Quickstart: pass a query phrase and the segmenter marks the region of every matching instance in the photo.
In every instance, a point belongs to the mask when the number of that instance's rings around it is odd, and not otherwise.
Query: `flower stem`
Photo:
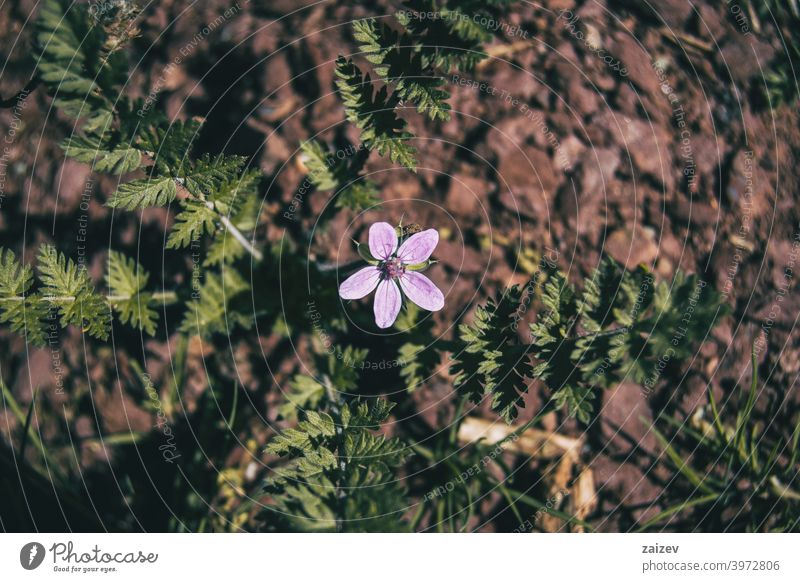
[[[334,419],[336,435],[336,448],[337,466],[336,477],[334,480],[336,507],[335,516],[335,525],[337,533],[341,533],[343,528],[343,518],[347,492],[341,486],[347,471],[347,464],[344,449],[344,438],[343,427],[341,417],[341,399],[340,395],[332,385],[330,378],[325,376],[323,382],[328,400],[330,411]]]
[[[222,223],[228,231],[243,247],[255,260],[260,262],[263,258],[263,253],[254,247],[226,215],[220,214],[220,219]]]
[[[219,211],[216,207],[213,202],[209,201],[204,192],[202,197],[195,196],[186,188],[184,179],[180,177],[173,177],[174,181],[178,186],[180,190],[179,198],[190,198],[202,202],[210,209],[216,213],[224,227],[243,248],[259,263],[263,258],[263,253],[253,245],[233,223],[228,216]],[[151,152],[144,152],[145,156],[154,164],[155,154]]]
[[[157,292],[150,295],[151,299],[160,303],[167,304],[172,304],[178,301],[177,293],[173,291],[168,291],[164,292]],[[76,296],[43,296],[36,298],[49,303],[70,303],[76,301]],[[108,303],[115,303],[130,300],[133,296],[115,295],[109,295],[104,297]],[[13,296],[11,297],[0,298],[0,304],[4,301],[14,301],[21,302],[27,299],[31,299],[31,296]]]

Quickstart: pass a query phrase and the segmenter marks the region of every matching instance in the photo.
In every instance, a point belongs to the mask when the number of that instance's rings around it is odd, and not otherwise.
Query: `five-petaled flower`
[[[413,303],[428,311],[438,311],[444,307],[444,296],[432,281],[418,271],[426,266],[429,259],[439,240],[438,232],[433,228],[414,234],[398,246],[399,241],[394,227],[384,221],[371,225],[369,232],[369,250],[376,264],[361,269],[345,280],[339,287],[340,298],[351,300],[363,298],[377,288],[374,303],[374,312],[376,324],[381,328],[388,328],[394,323],[401,308],[402,302],[401,290]]]

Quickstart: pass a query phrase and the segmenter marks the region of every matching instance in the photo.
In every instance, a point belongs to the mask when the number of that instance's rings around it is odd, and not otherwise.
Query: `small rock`
[[[556,190],[560,181],[560,173],[557,165],[545,151],[530,147],[519,149],[509,150],[499,163],[498,180],[502,188],[510,188],[514,190],[521,190],[527,188],[532,188],[548,195]]]
[[[586,145],[574,135],[571,134],[561,140],[559,151],[555,152],[556,157],[559,161],[563,160],[567,164],[569,168],[574,168],[577,164],[581,156],[586,149]]]
[[[620,157],[617,149],[601,148],[589,150],[582,160],[579,174],[581,190],[582,192],[593,191],[605,191],[605,186],[607,182],[613,178],[620,162]]]
[[[621,61],[628,72],[627,78],[643,90],[655,96],[660,90],[659,80],[652,66],[650,57],[637,39],[625,32],[619,32],[613,36],[613,43],[610,51]]]
[[[761,67],[770,62],[775,54],[775,49],[751,35],[747,36],[732,37],[716,54],[721,69],[730,71],[730,75],[734,82],[741,85],[740,89],[744,89],[751,78],[757,75],[761,75]]]
[[[454,174],[451,178],[449,189],[446,196],[447,207],[450,212],[461,215],[473,215],[481,213],[480,202],[480,198],[487,188],[487,184],[484,180],[474,177],[462,174]]]
[[[605,242],[604,248],[611,257],[627,268],[633,268],[640,264],[652,265],[658,255],[658,247],[654,230],[648,227],[639,226],[629,230],[618,230],[613,232]]]
[[[566,96],[571,106],[579,113],[584,116],[588,116],[596,112],[599,108],[599,97],[595,92],[584,85],[581,78],[573,77],[568,89]]]
[[[617,436],[619,431],[630,437],[630,441],[652,451],[656,445],[655,437],[649,426],[652,421],[652,413],[648,404],[646,393],[642,386],[628,382],[624,382],[604,392],[603,405],[603,421],[602,426],[608,442]],[[614,444],[626,453],[633,452],[625,439],[616,439]]]
[[[677,31],[682,28],[684,23],[692,12],[693,4],[686,0],[651,0],[652,6],[658,17],[660,17],[668,27]]]
[[[678,226],[682,222],[684,227],[690,225],[699,226],[706,226],[715,224],[721,217],[720,209],[715,209],[706,203],[693,201],[688,201],[681,199],[670,205],[670,212],[677,220]]]
[[[670,151],[671,137],[663,127],[649,124],[637,119],[620,119],[618,128],[619,132],[615,132],[617,137],[621,137],[620,145],[627,150],[638,170],[666,186],[669,190],[673,189],[676,181],[675,172],[672,166],[672,155]]]
[[[472,275],[483,273],[487,267],[486,260],[489,256],[484,256],[472,247],[463,244],[461,240],[456,241],[440,240],[440,241],[434,253],[434,257],[452,270],[461,274]]]

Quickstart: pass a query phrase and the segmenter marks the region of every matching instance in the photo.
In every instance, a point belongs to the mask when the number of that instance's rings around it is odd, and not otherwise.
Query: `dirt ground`
[[[369,219],[407,217],[443,232],[437,255],[443,266],[430,274],[447,293],[447,307],[435,317],[438,333],[499,288],[526,281],[526,257],[556,251],[559,265],[579,282],[606,254],[631,267],[643,262],[667,280],[679,269],[698,273],[724,293],[734,313],[712,332],[692,360],[665,378],[651,395],[628,383],[604,394],[601,414],[587,430],[559,414],[547,419],[548,426],[572,437],[587,433],[583,462],[592,469],[599,502],[593,520],[601,530],[624,531],[649,512],[666,485],[650,472],[647,454],[657,448],[647,424],[662,411],[690,411],[703,401],[707,382],[722,396],[749,379],[748,364],[752,343],[761,337],[760,370],[771,399],[794,392],[800,361],[795,325],[800,312],[791,244],[800,231],[797,201],[800,134],[797,103],[770,108],[755,97],[772,60],[783,47],[766,23],[762,34],[743,33],[727,2],[653,0],[649,3],[603,0],[516,3],[489,49],[493,56],[471,73],[447,77],[453,111],[451,121],[433,124],[410,112],[407,117],[418,140],[421,164],[415,175],[372,155],[367,167],[381,187],[384,206]],[[194,3],[166,0],[146,9],[134,52],[141,58],[129,82],[133,88],[158,88],[158,102],[170,116],[207,118],[199,148],[246,155],[265,172],[264,213],[276,219],[261,235],[279,241],[285,228],[310,234],[309,252],[337,262],[353,259],[349,238],[364,237],[364,218],[341,213],[321,231],[314,228],[329,196],[315,194],[303,200],[299,223],[280,221],[304,176],[296,159],[300,142],[313,136],[357,138],[333,92],[333,60],[356,51],[349,21],[392,11],[390,2],[241,2],[240,10],[198,41],[196,35],[230,5],[216,0]],[[114,180],[91,174],[87,166],[65,159],[57,144],[72,128],[50,108],[51,99],[35,89],[20,110],[0,110],[0,128],[11,139],[6,179],[0,200],[0,243],[33,258],[37,244],[52,240],[65,252],[75,251],[78,222],[88,220],[89,271],[100,280],[107,248],[161,248],[169,213],[159,210],[115,215],[101,204],[113,192]],[[150,431],[155,417],[130,394],[131,359],[144,357],[147,371],[156,381],[170,378],[177,334],[147,339],[120,328],[109,346],[85,340],[77,330],[63,333],[60,347],[35,350],[4,330],[0,334],[0,371],[21,405],[39,391],[42,440],[65,444],[71,435],[82,443],[70,469],[107,475],[116,460],[91,440],[99,432]],[[229,383],[238,378],[255,406],[275,421],[275,389],[299,369],[307,348],[260,357],[278,342],[264,334],[258,338],[238,336],[220,344],[191,341],[187,363],[190,387],[184,405],[190,409],[212,382]],[[25,84],[35,66],[30,56],[32,0],[17,0],[0,8],[0,95],[7,98]],[[437,382],[413,397],[431,423],[447,415],[445,371]],[[150,251],[139,258],[147,269],[162,275],[166,287],[182,283],[174,273],[185,258]],[[522,419],[530,418],[542,400],[542,387],[533,383]],[[214,351],[224,364],[211,380],[202,362]],[[253,424],[248,438],[261,445],[269,431]],[[247,455],[235,450],[227,461],[234,467]],[[17,422],[6,410],[3,431]]]

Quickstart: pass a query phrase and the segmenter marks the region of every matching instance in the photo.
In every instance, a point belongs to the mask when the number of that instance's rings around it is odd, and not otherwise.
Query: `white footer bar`
[[[382,581],[455,580],[459,582],[505,580],[552,580],[568,574],[568,579],[650,580],[726,581],[731,580],[800,581],[800,534],[444,534],[440,535],[364,534],[0,534],[0,569],[3,580],[102,580],[117,581],[168,580],[167,576],[201,575],[203,581],[225,576],[227,581],[244,580],[281,580]]]

